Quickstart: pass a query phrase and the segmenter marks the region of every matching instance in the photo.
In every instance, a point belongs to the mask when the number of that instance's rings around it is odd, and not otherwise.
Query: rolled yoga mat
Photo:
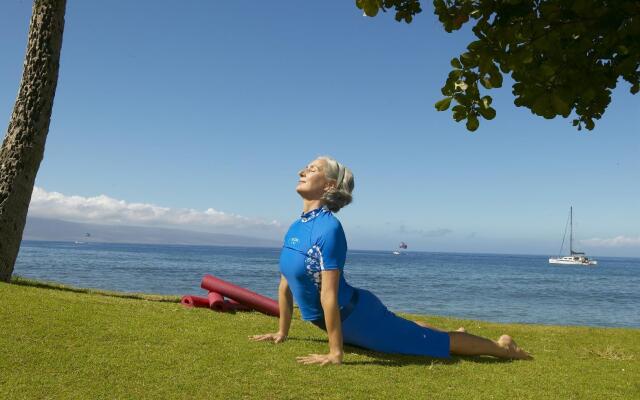
[[[241,304],[231,299],[224,299],[223,295],[219,293],[215,292],[209,292],[208,294],[209,308],[215,311],[222,312],[250,311],[252,310],[251,308]]]
[[[279,309],[278,302],[272,299],[238,286],[232,284],[208,274],[203,277],[201,284],[202,288],[211,292],[215,292],[234,300],[242,304],[265,314],[278,317],[279,315]]]
[[[250,311],[253,310],[249,307],[239,303],[236,301],[232,299],[226,299],[225,302],[225,307],[230,310],[233,311]]]
[[[208,294],[208,303],[209,307],[213,310],[223,312],[221,311],[226,311],[225,308],[225,302],[224,298],[221,294],[216,292],[210,291]]]
[[[194,296],[192,295],[182,296],[181,303],[182,305],[189,308],[196,307],[209,307],[209,299],[205,297]]]

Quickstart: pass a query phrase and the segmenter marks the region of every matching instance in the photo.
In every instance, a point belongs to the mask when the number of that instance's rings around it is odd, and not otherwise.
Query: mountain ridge
[[[77,241],[90,242],[117,243],[160,244],[195,245],[215,245],[261,247],[276,247],[282,245],[279,241],[267,238],[259,238],[248,236],[232,234],[201,232],[182,229],[159,227],[147,227],[123,225],[108,225],[74,222],[38,217],[28,217],[23,234],[23,240],[40,241],[68,241],[73,242]]]

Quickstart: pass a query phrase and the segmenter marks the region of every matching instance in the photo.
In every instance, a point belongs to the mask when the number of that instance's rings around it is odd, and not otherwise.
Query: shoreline
[[[77,287],[51,281],[42,281],[14,275],[9,283],[15,285],[67,292],[97,295],[109,297],[140,300],[169,303],[180,303],[182,296],[178,295],[167,295],[147,293],[114,291],[98,289]],[[575,328],[598,329],[624,329],[640,331],[640,327],[626,326],[603,326],[581,325],[566,324],[565,325],[536,323],[518,322],[501,322],[466,318],[454,316],[433,314],[416,314],[412,313],[398,312],[398,314],[409,318],[423,319],[425,318],[448,319],[453,319],[462,321],[466,321],[472,324],[477,323],[503,325],[514,325],[556,328]],[[294,304],[294,309],[297,310],[298,306]]]

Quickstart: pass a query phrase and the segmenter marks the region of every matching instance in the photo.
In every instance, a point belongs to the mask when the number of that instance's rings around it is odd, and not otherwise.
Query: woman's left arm
[[[322,283],[320,297],[325,319],[325,323],[328,335],[329,345],[329,354],[324,355],[318,354],[314,354],[304,357],[298,357],[298,362],[305,364],[319,364],[323,365],[330,364],[341,364],[343,359],[343,340],[341,320],[338,299],[339,280],[341,271],[338,269],[334,270],[324,270],[321,272],[322,276]]]

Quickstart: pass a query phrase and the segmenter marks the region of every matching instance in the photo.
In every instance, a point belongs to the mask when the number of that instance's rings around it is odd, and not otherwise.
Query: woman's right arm
[[[293,308],[293,297],[287,281],[285,277],[282,274],[279,286],[279,310],[280,314],[279,323],[279,328],[278,332],[274,333],[258,335],[254,335],[250,337],[252,340],[261,341],[273,341],[276,343],[281,343],[287,339],[291,323]]]
[[[293,310],[293,298],[288,282],[284,276],[282,274],[279,286],[279,309],[280,313],[279,324],[279,333],[283,335],[285,340],[288,335],[291,323],[292,316]]]

